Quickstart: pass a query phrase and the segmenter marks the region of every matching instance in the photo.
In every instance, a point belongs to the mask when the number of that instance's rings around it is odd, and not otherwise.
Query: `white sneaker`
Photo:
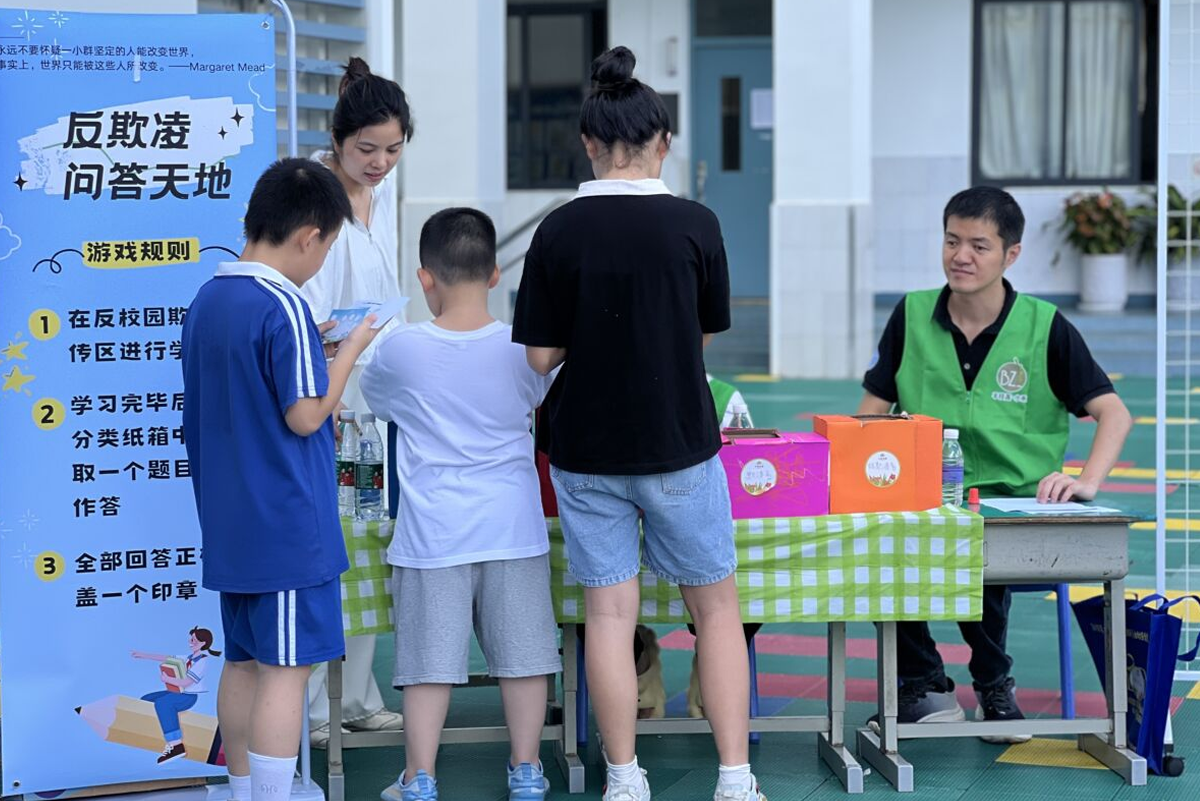
[[[714,801],[767,801],[766,796],[760,792],[757,779],[751,774],[749,786],[736,786],[722,785],[718,786],[714,794]]]
[[[330,732],[329,723],[324,724],[324,725],[310,729],[310,743],[312,747],[320,749],[326,749],[330,738]],[[341,734],[346,735],[352,733],[349,729],[342,725],[341,730]]]
[[[646,774],[646,770],[640,769],[639,782],[635,784],[605,785],[602,797],[603,801],[651,801],[651,793]]]
[[[384,709],[365,718],[343,723],[344,727],[354,731],[362,732],[377,731],[395,731],[403,729],[403,714]]]

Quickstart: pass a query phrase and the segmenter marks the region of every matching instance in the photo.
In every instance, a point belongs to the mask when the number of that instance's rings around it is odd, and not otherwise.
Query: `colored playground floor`
[[[1070,801],[1200,799],[1200,686],[1176,682],[1173,724],[1176,754],[1194,763],[1177,779],[1150,775],[1147,787],[1126,787],[1118,776],[1074,749],[1071,739],[1040,739],[1018,746],[989,745],[975,739],[903,741],[901,752],[914,764],[916,791],[906,798],[1026,801],[1054,798]],[[812,714],[823,708],[824,627],[816,624],[766,625],[757,642],[762,714]],[[1019,592],[1014,598],[1008,637],[1020,702],[1027,715],[1057,714],[1060,700],[1056,637],[1056,610],[1052,594]],[[771,381],[750,375],[732,378],[743,391],[757,425],[808,431],[811,413],[854,411],[861,391],[855,381]],[[764,734],[750,757],[770,801],[845,798],[841,785],[817,759],[815,734]],[[1153,516],[1154,508],[1154,379],[1119,379],[1115,385],[1140,423],[1135,426],[1120,460],[1099,501]],[[655,799],[708,801],[716,776],[716,755],[709,737],[677,735],[640,738],[639,762],[648,769]],[[444,746],[437,770],[443,800],[483,801],[506,798],[503,768],[508,749],[502,744]],[[874,709],[874,628],[853,623],[849,628],[847,743]],[[374,801],[402,767],[403,751],[398,748],[351,749],[345,753],[347,800]],[[686,714],[684,698],[691,662],[690,637],[681,626],[660,626],[669,715]],[[498,725],[503,721],[497,688],[456,689],[448,725]],[[967,665],[969,655],[954,624],[934,624],[934,635],[969,716],[975,707]],[[1099,680],[1076,625],[1073,646],[1078,715],[1104,714],[1104,703]],[[1137,526],[1131,533],[1129,588],[1146,590],[1154,586],[1154,530]],[[389,707],[402,710],[402,694],[386,688],[392,661],[392,638],[380,637],[375,667]],[[586,792],[574,798],[600,799],[604,766],[593,735],[584,758],[588,769]],[[1085,458],[1094,425],[1077,421],[1073,425],[1067,464]],[[542,752],[554,798],[569,798],[550,744]],[[895,790],[874,772],[865,778],[865,797],[895,797]],[[324,785],[324,751],[314,751],[314,776]],[[473,670],[485,667],[476,651]],[[1077,586],[1072,596],[1095,591]]]

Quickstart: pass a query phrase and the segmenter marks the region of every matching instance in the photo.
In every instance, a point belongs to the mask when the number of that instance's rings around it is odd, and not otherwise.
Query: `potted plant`
[[[1081,253],[1081,297],[1079,309],[1085,312],[1113,313],[1123,311],[1127,298],[1127,282],[1128,252],[1137,239],[1129,209],[1124,200],[1105,189],[1098,193],[1075,193],[1065,201],[1064,215],[1060,228],[1064,233],[1067,241]]]
[[[1166,231],[1167,249],[1166,296],[1167,308],[1172,311],[1200,309],[1200,267],[1195,266],[1195,261],[1200,258],[1200,207],[1200,198],[1189,203],[1177,187],[1172,184],[1167,186],[1167,210]],[[1156,260],[1158,212],[1156,192],[1148,192],[1148,201],[1130,210],[1134,222],[1135,238],[1133,252],[1138,261],[1154,264]]]

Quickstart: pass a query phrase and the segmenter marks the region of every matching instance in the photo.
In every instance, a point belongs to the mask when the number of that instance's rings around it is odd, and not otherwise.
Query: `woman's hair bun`
[[[357,81],[368,77],[372,74],[369,66],[364,59],[356,56],[350,58],[344,69],[345,71],[339,85],[338,92],[339,97],[344,94],[347,88],[352,84]]]
[[[632,76],[636,62],[635,56],[627,47],[617,46],[603,53],[593,60],[591,76],[597,90],[602,92],[617,90],[626,86],[633,82]]]

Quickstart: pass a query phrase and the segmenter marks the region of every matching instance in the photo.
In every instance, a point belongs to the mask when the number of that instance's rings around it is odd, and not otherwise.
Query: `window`
[[[772,36],[772,0],[694,0],[695,35],[699,37]]]
[[[592,177],[591,168],[579,139],[579,114],[584,97],[590,88],[590,62],[607,48],[606,6],[603,2],[575,2],[509,3],[507,22],[507,127],[508,181],[509,189],[570,188]]]
[[[1157,112],[1157,0],[975,0],[973,138],[973,183],[1033,184],[1138,183],[1154,180]]]
[[[302,155],[331,147],[331,119],[344,66],[353,55],[365,56],[366,16],[362,4],[343,0],[306,0],[302,3],[291,3],[297,34],[297,100],[298,144]],[[277,98],[278,152],[282,156],[287,154],[286,41],[282,17],[276,16],[277,67],[276,76]],[[233,13],[238,12],[271,13],[274,9],[258,0],[202,0],[199,5],[199,13]],[[385,73],[387,65],[370,65]]]

